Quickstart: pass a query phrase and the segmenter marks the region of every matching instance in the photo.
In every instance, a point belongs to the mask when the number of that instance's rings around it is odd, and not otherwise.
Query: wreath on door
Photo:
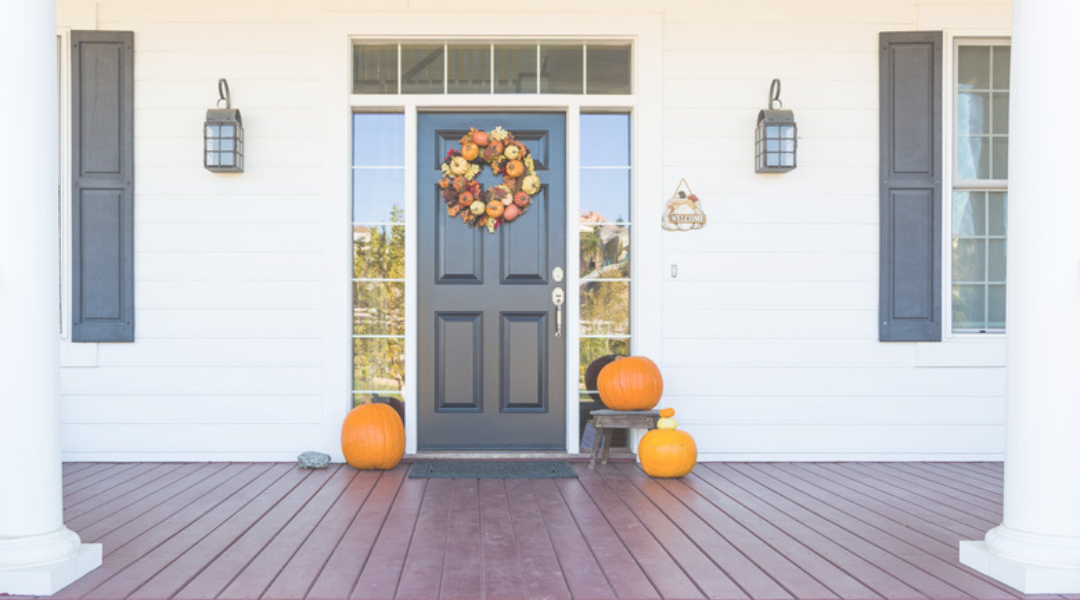
[[[447,207],[449,217],[460,217],[465,224],[473,228],[484,227],[491,233],[505,223],[513,222],[527,211],[535,194],[539,192],[541,185],[535,170],[534,160],[525,145],[517,141],[512,133],[499,126],[489,132],[473,128],[460,139],[460,149],[448,151],[441,167],[442,177],[439,183],[442,197]],[[486,188],[477,179],[485,166],[489,166],[494,174],[503,178],[502,184]]]

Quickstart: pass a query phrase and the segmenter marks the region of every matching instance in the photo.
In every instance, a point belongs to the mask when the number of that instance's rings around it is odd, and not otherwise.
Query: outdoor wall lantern
[[[781,87],[780,79],[773,79],[770,88],[769,108],[759,112],[756,130],[755,147],[755,172],[760,173],[780,173],[789,171],[796,168],[797,127],[791,110],[779,110],[783,105],[779,98]]]
[[[223,78],[218,81],[219,97],[216,108],[207,110],[206,119],[204,126],[204,166],[207,170],[215,172],[243,172],[243,129],[241,116],[238,109],[232,109],[229,88],[226,80]]]

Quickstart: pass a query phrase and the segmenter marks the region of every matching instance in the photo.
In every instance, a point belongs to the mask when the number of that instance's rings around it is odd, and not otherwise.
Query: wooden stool
[[[659,418],[659,410],[639,411],[623,411],[607,409],[592,410],[593,426],[598,436],[592,447],[589,468],[594,469],[597,457],[602,448],[602,464],[606,464],[608,460],[610,441],[609,429],[655,429]]]

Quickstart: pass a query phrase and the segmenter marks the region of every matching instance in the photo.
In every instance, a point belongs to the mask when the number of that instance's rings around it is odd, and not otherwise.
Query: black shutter
[[[879,335],[881,341],[940,341],[942,334],[941,318],[942,306],[941,282],[942,276],[942,32],[889,33],[880,34],[880,178],[880,298]]]
[[[72,255],[73,298],[72,307],[72,340],[78,342],[129,342],[134,340],[134,312],[133,225],[134,207],[133,184],[133,32],[73,31],[71,35],[72,47]]]

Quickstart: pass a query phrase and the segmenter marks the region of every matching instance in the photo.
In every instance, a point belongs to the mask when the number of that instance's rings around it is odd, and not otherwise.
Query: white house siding
[[[700,231],[662,234],[659,247],[635,247],[636,256],[660,252],[661,271],[638,277],[636,291],[656,299],[659,335],[644,352],[659,360],[666,382],[665,404],[676,407],[681,426],[696,436],[703,459],[999,459],[1003,444],[1004,344],[1001,338],[950,339],[938,344],[877,342],[878,242],[878,32],[941,28],[953,33],[1008,33],[1010,1],[806,0],[760,3],[726,0],[630,0],[594,2],[555,0],[542,3],[503,3],[498,11],[566,13],[662,14],[663,80],[638,84],[662,85],[662,139],[662,164],[636,164],[635,169],[660,170],[665,194],[637,193],[644,214],[658,214],[681,177],[703,201],[709,223]],[[310,449],[334,452],[327,439],[341,417],[324,407],[348,400],[347,315],[326,309],[342,303],[327,297],[348,286],[348,262],[334,236],[348,234],[346,198],[327,201],[325,186],[346,149],[327,143],[326,95],[344,88],[343,74],[327,67],[326,11],[439,13],[454,8],[441,1],[160,2],[60,0],[59,28],[135,31],[136,237],[136,342],[132,344],[62,344],[63,448],[69,460],[283,460]],[[752,173],[752,127],[774,77],[783,80],[782,101],[795,112],[800,131],[798,169],[778,177]],[[240,175],[212,175],[200,166],[201,121],[217,99],[216,80],[226,76],[245,123],[247,171]],[[488,6],[475,11],[476,29],[447,34],[487,36]]]

